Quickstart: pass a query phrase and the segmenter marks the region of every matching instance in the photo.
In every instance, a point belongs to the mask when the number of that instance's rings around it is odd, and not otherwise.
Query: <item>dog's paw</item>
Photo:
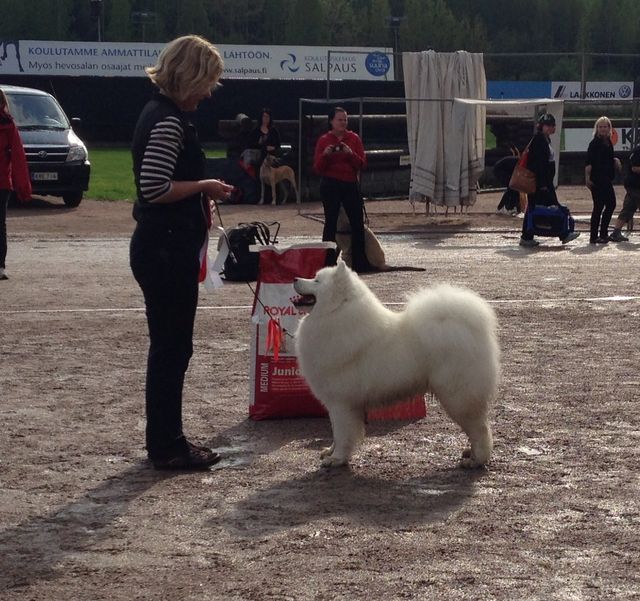
[[[322,467],[329,468],[346,466],[348,463],[348,459],[340,457],[336,457],[332,455],[330,455],[323,458],[321,463]]]
[[[477,461],[473,456],[470,449],[466,449],[463,453],[460,463],[460,467],[464,469],[473,469],[484,468],[485,464]]]
[[[329,446],[331,447],[327,447],[321,450],[320,455],[321,459],[322,459],[329,456],[333,454],[334,449],[334,445]]]

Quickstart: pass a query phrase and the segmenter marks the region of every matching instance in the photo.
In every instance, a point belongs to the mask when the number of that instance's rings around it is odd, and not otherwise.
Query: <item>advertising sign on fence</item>
[[[567,128],[563,130],[563,143],[561,150],[569,152],[586,152],[590,142],[593,138],[593,126],[586,128]],[[626,151],[630,150],[635,146],[634,142],[633,129],[629,127],[622,127],[616,128],[614,122],[614,128],[612,134],[612,141],[614,145],[614,150],[621,151]],[[635,136],[635,140],[640,140],[640,128],[636,128]]]
[[[352,47],[274,46],[233,45],[222,44],[217,46],[223,57],[225,68],[223,78],[236,78],[325,80],[329,69],[331,79],[366,80],[394,80],[393,53],[389,48]],[[3,50],[0,66],[0,75],[99,76],[146,77],[144,68],[155,64],[165,44],[149,43],[65,42],[61,41],[0,40]]]
[[[634,98],[634,81],[627,82],[586,82],[585,87],[585,100],[625,100]],[[577,81],[551,81],[551,97],[561,99],[581,99],[581,82]]]
[[[496,100],[540,98],[554,98],[570,100],[581,99],[581,81],[517,81],[499,80],[487,82],[487,97]],[[585,85],[586,100],[627,100],[634,98],[634,82],[594,82],[588,81]]]

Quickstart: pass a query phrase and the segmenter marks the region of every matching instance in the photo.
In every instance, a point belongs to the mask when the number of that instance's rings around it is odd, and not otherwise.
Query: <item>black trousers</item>
[[[595,182],[591,192],[594,205],[590,222],[590,241],[595,242],[599,235],[603,238],[607,238],[609,225],[616,205],[616,198],[614,189],[611,182]]]
[[[0,268],[6,268],[5,264],[7,252],[7,238],[6,219],[8,202],[11,192],[10,190],[0,190]]]
[[[363,201],[358,188],[357,182],[348,182],[326,177],[321,180],[320,191],[322,199],[325,220],[322,241],[336,241],[336,232],[340,206],[343,207],[350,223],[352,243],[352,266],[355,271],[364,271],[372,268],[366,257],[365,250],[363,206]]]
[[[177,231],[167,228],[139,224],[133,234],[130,247],[130,262],[133,273],[144,294],[150,342],[147,365],[146,384],[146,447],[149,458],[153,460],[167,459],[185,450],[187,445],[182,428],[182,394],[185,375],[193,350],[193,330],[198,297],[199,252],[203,238],[201,233],[190,231]]]
[[[507,188],[500,200],[497,210],[504,208],[510,211],[515,209],[519,209],[519,194],[517,191]]]

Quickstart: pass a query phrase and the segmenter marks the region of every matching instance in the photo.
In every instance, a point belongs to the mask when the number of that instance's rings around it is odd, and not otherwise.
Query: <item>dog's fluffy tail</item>
[[[481,398],[487,403],[492,402],[496,396],[500,369],[500,351],[497,339],[497,320],[493,310],[484,299],[470,290],[446,285],[441,285],[420,292],[409,300],[406,310],[406,326],[415,328],[415,332],[422,340],[421,347],[428,350],[431,365],[439,367],[432,383],[436,386],[437,382],[448,389],[463,387],[469,376],[475,382],[474,389],[466,389],[463,395]],[[442,362],[442,356],[452,357],[450,361]]]

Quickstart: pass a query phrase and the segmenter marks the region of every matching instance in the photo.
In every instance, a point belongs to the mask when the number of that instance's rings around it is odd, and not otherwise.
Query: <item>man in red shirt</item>
[[[340,206],[344,208],[350,223],[352,242],[352,268],[359,273],[376,271],[366,258],[364,238],[363,201],[359,191],[358,182],[360,170],[366,166],[366,159],[361,139],[356,133],[347,129],[348,119],[346,110],[341,107],[334,107],[329,114],[330,131],[320,137],[316,145],[314,156],[314,169],[322,178],[320,188],[325,218],[323,233],[323,241],[335,241],[338,217]]]

